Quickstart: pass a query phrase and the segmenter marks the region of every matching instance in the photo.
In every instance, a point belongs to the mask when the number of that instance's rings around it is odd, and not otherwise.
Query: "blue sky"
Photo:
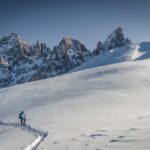
[[[75,39],[78,39],[90,49],[95,49],[96,45],[99,40],[104,41],[107,37],[113,30],[119,26],[121,26],[124,30],[125,35],[130,38],[133,42],[150,41],[150,17],[149,19],[150,11],[150,0],[0,0],[0,37],[13,32],[19,33],[22,37],[30,43],[34,43],[38,40],[47,43],[51,48],[59,43],[63,36],[69,35]]]

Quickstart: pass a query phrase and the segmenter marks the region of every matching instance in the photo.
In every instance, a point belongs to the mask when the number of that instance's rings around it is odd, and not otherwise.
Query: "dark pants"
[[[26,119],[22,118],[21,121],[21,126],[24,126],[26,122]]]

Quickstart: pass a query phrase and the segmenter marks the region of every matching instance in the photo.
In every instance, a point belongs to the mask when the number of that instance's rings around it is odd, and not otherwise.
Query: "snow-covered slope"
[[[149,79],[150,71],[150,59],[145,60],[133,61],[120,63],[94,68],[87,70],[68,74],[52,78],[2,89],[0,91],[0,120],[4,122],[18,122],[18,113],[22,110],[26,111],[27,119],[27,123],[36,128],[41,129],[49,133],[46,139],[38,147],[39,150],[67,150],[65,149],[74,150],[149,150],[150,146],[149,140],[150,138],[150,113],[149,109],[150,103],[150,77]],[[20,134],[20,130],[5,128],[0,123],[0,139],[1,149],[10,150],[11,146],[15,149],[21,149],[21,146],[25,147],[31,142],[33,137],[32,135],[28,138],[29,134]],[[133,59],[142,58],[143,54],[139,53]],[[14,139],[14,134],[18,136]],[[129,58],[128,56],[124,56],[124,58]]]
[[[92,68],[105,65],[116,63],[127,61],[133,61],[138,60],[149,59],[150,57],[150,42],[143,42],[139,44],[132,44],[132,45],[119,48],[116,48],[99,55],[93,58],[86,63],[83,64],[70,71],[70,72],[79,71],[86,69]]]

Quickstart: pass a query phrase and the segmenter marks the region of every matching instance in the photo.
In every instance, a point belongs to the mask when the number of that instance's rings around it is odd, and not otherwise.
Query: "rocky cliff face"
[[[91,56],[91,52],[82,44],[77,40],[75,40],[69,37],[64,37],[61,41],[58,46],[54,47],[53,51],[52,51],[56,60],[61,60],[61,61],[65,66],[66,71],[70,70],[70,68],[73,68],[79,65],[84,62]]]
[[[41,79],[58,75],[62,74],[79,65],[83,62],[87,60],[87,59],[91,54],[89,50],[87,50],[85,46],[78,41],[67,37],[63,38],[63,39],[58,46],[54,47],[52,51],[46,44],[38,42],[34,45],[30,45],[21,39],[19,35],[15,33],[13,33],[7,36],[6,36],[0,40],[0,87],[4,87],[17,84]]]

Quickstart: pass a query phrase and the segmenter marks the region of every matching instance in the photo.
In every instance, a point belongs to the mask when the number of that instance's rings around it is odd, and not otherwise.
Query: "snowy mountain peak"
[[[94,49],[93,54],[94,55],[102,54],[103,52],[116,48],[121,47],[128,46],[132,44],[131,40],[127,38],[125,38],[123,31],[124,30],[120,27],[119,27],[115,30],[114,31],[114,32],[109,35],[105,42],[103,42],[99,41],[97,45],[96,49]]]
[[[91,53],[82,43],[77,40],[74,39],[67,36],[65,36],[60,42],[58,46],[55,46],[52,52],[53,52],[54,56],[55,59],[58,60],[62,60],[63,64],[67,65],[65,66],[65,70],[70,70],[68,69],[73,68],[79,65],[83,62],[87,60],[88,57],[90,57]]]
[[[119,27],[113,31],[117,34],[123,34],[123,29],[120,27]]]
[[[114,33],[112,33],[108,36],[108,40],[109,38],[110,40],[114,38],[118,38],[120,35],[120,38],[124,38],[124,36],[123,29],[120,27],[119,27],[112,32]]]
[[[20,35],[19,35],[16,33],[12,33],[8,35],[1,39],[2,42],[11,43],[15,43],[13,42],[18,43],[25,42],[21,39]]]
[[[63,38],[63,42],[66,48],[67,47],[70,45],[72,45],[72,41],[73,41],[71,37],[67,36],[64,36]]]
[[[16,33],[12,33],[8,35],[3,37],[4,38],[0,39],[0,47],[3,47],[3,50],[6,49],[8,50],[9,48],[9,50],[15,47],[16,47],[21,50],[24,49],[22,48],[28,45],[26,41],[25,41],[20,37],[21,36]]]
[[[20,35],[16,33],[12,33],[6,36],[6,37],[10,39],[19,40],[20,39]]]
[[[120,27],[119,27],[115,30],[114,31],[114,32],[108,36],[107,40],[104,42],[105,48],[105,49],[109,50],[114,48],[121,47],[132,44],[132,42],[127,38],[125,38],[123,31],[124,30]]]
[[[10,37],[15,38],[19,38],[20,37],[19,34],[13,32],[13,33],[10,34]]]
[[[64,37],[63,38],[60,42],[59,45],[54,47],[54,51],[56,51],[66,53],[72,49],[72,50],[78,52],[76,51],[81,52],[89,51],[81,42],[72,38],[68,36],[66,36]]]
[[[61,48],[62,49],[67,49],[74,48],[79,42],[80,44],[79,40],[77,44],[77,40],[75,40],[72,38],[68,36],[64,36],[62,40],[61,40],[59,45]]]
[[[60,47],[64,48],[62,49],[67,49],[73,46],[73,39],[72,38],[68,36],[64,36],[62,40],[61,39],[59,46],[60,44]]]

